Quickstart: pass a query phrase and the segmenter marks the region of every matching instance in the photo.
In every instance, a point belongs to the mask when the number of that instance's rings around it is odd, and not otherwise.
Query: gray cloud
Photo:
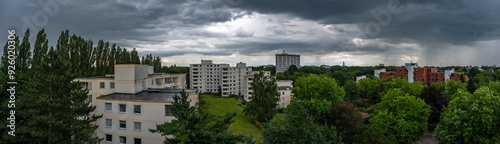
[[[401,0],[401,13],[391,15],[391,20],[387,26],[382,26],[378,35],[374,37],[366,37],[360,29],[365,24],[377,20],[369,13],[373,10],[386,10],[389,0],[369,0],[353,1],[331,0],[303,0],[281,1],[247,0],[143,0],[139,1],[125,0],[100,1],[96,0],[82,1],[71,0],[67,4],[59,6],[59,12],[54,16],[49,16],[45,26],[50,45],[54,45],[61,31],[69,29],[71,33],[96,41],[102,39],[129,48],[137,47],[141,55],[151,53],[156,56],[169,57],[192,53],[210,56],[217,55],[230,55],[236,53],[253,56],[265,52],[274,52],[285,48],[288,52],[306,55],[323,55],[337,53],[347,53],[354,56],[364,57],[368,55],[377,55],[381,57],[377,63],[398,63],[398,55],[417,57],[426,64],[437,65],[443,61],[448,62],[461,58],[452,56],[471,49],[483,50],[472,56],[468,63],[494,63],[488,60],[481,60],[480,56],[498,52],[491,43],[500,39],[500,17],[496,16],[500,11],[500,2],[495,0],[480,0],[476,1],[460,0]],[[29,16],[43,10],[35,1],[21,0],[19,1],[0,1],[0,28],[5,29],[16,28],[20,34],[23,24],[22,17]],[[231,25],[229,23],[252,17],[254,23],[245,22]],[[452,54],[445,58],[435,58],[444,53]],[[0,43],[4,44],[7,39],[0,39]],[[217,26],[214,31],[206,28]],[[500,61],[496,56],[489,59]],[[38,33],[31,31],[32,37]],[[316,60],[320,63],[327,63],[326,61]],[[258,15],[266,15],[259,19]]]

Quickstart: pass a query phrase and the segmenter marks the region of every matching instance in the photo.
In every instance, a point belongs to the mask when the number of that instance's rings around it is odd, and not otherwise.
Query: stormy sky
[[[341,65],[343,61],[348,65],[376,65],[380,63],[387,65],[402,65],[406,62],[417,62],[420,66],[477,65],[500,65],[500,1],[496,0],[317,0],[104,0],[87,0],[83,1],[69,0],[0,0],[0,29],[2,29],[0,44],[5,44],[8,34],[7,30],[14,29],[22,37],[26,28],[31,28],[31,43],[33,47],[36,33],[44,27],[48,36],[50,45],[54,45],[61,32],[68,29],[71,35],[75,34],[96,42],[101,39],[129,49],[136,48],[141,56],[151,53],[162,58],[163,65],[200,63],[200,59],[211,59],[218,63],[229,63],[244,62],[252,66],[274,64],[274,55],[283,51],[294,54],[301,54],[301,65]]]

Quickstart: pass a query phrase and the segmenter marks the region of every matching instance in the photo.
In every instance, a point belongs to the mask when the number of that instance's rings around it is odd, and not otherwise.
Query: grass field
[[[250,117],[243,114],[242,111],[244,109],[243,106],[238,106],[238,102],[239,101],[234,98],[215,98],[211,96],[207,95],[202,95],[205,100],[209,103],[209,109],[210,113],[218,115],[222,115],[227,113],[230,112],[238,111],[238,114],[232,119],[236,120],[230,125],[229,130],[234,132],[234,133],[246,135],[247,136],[251,134],[253,135],[253,139],[259,143],[262,143],[262,134],[261,134],[259,129],[253,124],[251,122],[252,119]]]

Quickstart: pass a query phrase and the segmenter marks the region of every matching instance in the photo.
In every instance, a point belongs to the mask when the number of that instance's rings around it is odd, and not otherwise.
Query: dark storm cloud
[[[405,0],[398,0],[401,4],[401,13],[395,14],[391,14],[391,20],[387,26],[381,28],[380,34],[374,38],[386,38],[397,44],[402,39],[413,39],[423,43],[436,43],[467,44],[480,40],[499,39],[500,17],[496,16],[500,12],[499,1],[493,0],[480,0],[476,1],[462,0],[415,0],[411,1]],[[241,8],[261,13],[278,14],[284,13],[294,15],[306,19],[317,21],[326,24],[364,24],[371,21],[376,22],[376,19],[371,15],[370,11],[375,10],[386,10],[390,0],[379,0],[345,1],[339,0],[281,1],[251,0],[242,2]]]

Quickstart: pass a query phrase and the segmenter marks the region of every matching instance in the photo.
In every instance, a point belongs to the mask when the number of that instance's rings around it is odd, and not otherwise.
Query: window
[[[282,98],[282,101],[285,101],[285,98]]]
[[[141,122],[134,122],[134,130],[139,131],[141,131]]]
[[[108,111],[112,111],[112,104],[110,103],[105,103],[105,110]]]
[[[124,104],[119,104],[119,111],[122,112],[126,112],[126,105]]]
[[[110,88],[113,89],[115,88],[115,83],[114,82],[110,82]]]
[[[425,73],[423,73],[422,76],[425,76]]]
[[[119,137],[120,143],[121,144],[126,144],[126,137],[121,136]]]
[[[100,82],[100,88],[103,89],[105,88],[105,83],[104,82]]]
[[[106,142],[112,142],[112,135],[106,134],[105,138],[106,140]]]
[[[112,127],[112,119],[106,119],[106,127]]]
[[[134,114],[140,114],[141,112],[141,105],[134,105]]]
[[[120,119],[119,123],[120,127],[119,125],[120,129],[126,129],[126,121],[121,121]]]
[[[425,78],[423,78],[422,81],[425,81]]]
[[[134,138],[134,144],[141,144],[142,142],[143,141],[139,138]]]
[[[165,105],[165,116],[173,116],[171,109],[171,106],[173,105]]]
[[[285,95],[284,91],[283,93],[282,91],[282,95]]]
[[[88,95],[87,100],[86,100],[88,103],[92,103],[92,95]]]

